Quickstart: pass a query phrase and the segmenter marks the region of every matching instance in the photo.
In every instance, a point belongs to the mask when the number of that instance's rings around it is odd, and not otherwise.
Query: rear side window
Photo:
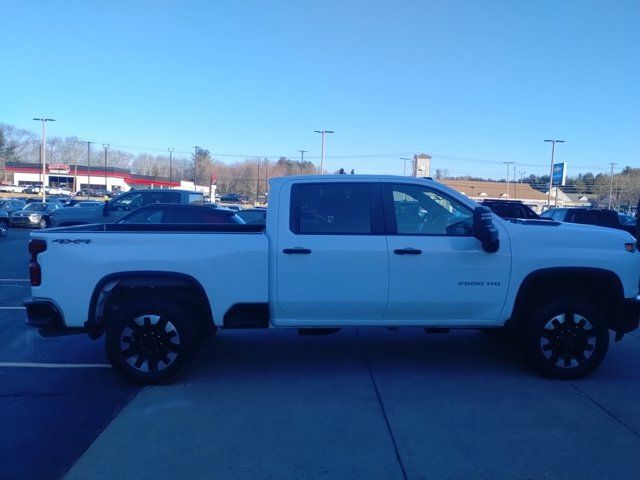
[[[201,209],[169,209],[165,212],[162,223],[187,224],[232,224],[243,223],[241,219],[231,212],[219,211],[205,207]]]
[[[204,203],[204,198],[202,194],[198,193],[189,193],[189,204],[196,205],[203,205]]]
[[[181,203],[181,196],[180,192],[144,192],[144,197],[143,204],[145,205],[157,203],[168,203],[177,204]]]
[[[292,232],[298,234],[334,234],[338,235],[355,234],[372,234],[372,189],[369,183],[325,183],[323,184],[297,184],[292,187],[290,226]]]

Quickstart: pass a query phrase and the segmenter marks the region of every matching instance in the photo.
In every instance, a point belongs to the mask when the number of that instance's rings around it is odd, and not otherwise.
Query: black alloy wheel
[[[574,379],[583,377],[594,371],[605,357],[609,343],[609,333],[604,314],[591,302],[585,298],[567,298],[548,302],[536,308],[522,327],[522,340],[526,356],[538,371],[549,377],[563,379]]]
[[[136,382],[146,384],[160,384],[170,382],[190,365],[195,357],[197,346],[195,319],[190,318],[174,305],[159,299],[145,299],[122,307],[116,317],[107,319],[105,344],[107,355],[114,369]]]
[[[595,329],[591,323],[581,315],[571,312],[555,316],[546,323],[540,339],[540,346],[546,359],[557,367],[562,368],[572,368],[585,364],[594,352],[596,344],[596,334]]]

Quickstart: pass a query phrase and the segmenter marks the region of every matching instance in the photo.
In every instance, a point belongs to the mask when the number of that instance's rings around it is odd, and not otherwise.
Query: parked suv
[[[133,211],[143,206],[156,203],[172,204],[204,204],[202,192],[164,189],[146,189],[144,190],[132,190],[121,195],[115,199],[93,207],[79,208],[67,208],[56,211],[50,218],[51,226],[57,227],[97,223],[113,223]]]
[[[542,215],[543,218],[550,218],[555,221],[574,223],[595,225],[623,230],[635,235],[636,231],[636,225],[622,224],[617,212],[613,210],[599,209],[573,208],[557,208],[544,212]]]
[[[26,201],[15,199],[2,199],[0,202],[0,210],[8,214],[9,215],[14,212],[22,209],[26,205]]]
[[[521,201],[513,200],[485,200],[480,202],[481,205],[489,207],[492,211],[502,218],[507,220],[526,219],[540,219],[540,216],[528,206]]]
[[[244,195],[236,193],[230,193],[223,195],[220,199],[221,202],[226,203],[245,203],[248,201],[248,197]]]
[[[50,225],[51,214],[55,211],[62,208],[62,204],[54,201],[49,201],[45,203],[41,202],[33,202],[27,203],[25,207],[19,211],[13,212],[10,216],[10,225],[13,227],[18,227],[45,228]]]

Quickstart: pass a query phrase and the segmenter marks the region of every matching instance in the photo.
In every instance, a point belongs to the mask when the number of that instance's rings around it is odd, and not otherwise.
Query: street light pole
[[[201,147],[197,146],[194,146],[195,151],[194,158],[194,190],[197,190],[197,164],[199,152]]]
[[[403,176],[406,176],[406,167],[407,161],[413,161],[413,159],[412,158],[402,157],[401,156],[400,160],[403,160]]]
[[[506,162],[502,162],[502,163],[507,165],[506,188],[506,196],[508,200],[509,194],[509,181],[510,165],[516,163],[512,161],[504,161]]]
[[[46,203],[46,193],[45,189],[46,177],[46,122],[55,121],[54,119],[46,118],[34,118],[33,121],[41,121],[42,125],[42,138],[41,149],[42,171],[42,183],[41,187],[42,199],[43,203]]]
[[[315,133],[318,133],[322,134],[322,141],[321,154],[320,175],[324,174],[323,173],[323,167],[325,155],[325,137],[327,133],[332,134],[336,132],[329,130],[316,130]]]
[[[95,142],[87,141],[88,151],[87,163],[88,169],[88,177],[87,192],[86,192],[88,197],[91,189],[91,167],[90,163],[91,155],[91,144]]]
[[[167,149],[170,155],[169,158],[169,186],[171,189],[172,179],[172,156],[174,149],[175,148],[171,147]]]
[[[105,187],[105,191],[109,192],[108,191],[107,178],[107,151],[111,145],[107,144],[103,144],[104,152],[104,169]]]
[[[565,140],[553,139],[546,139],[543,141],[552,143],[552,150],[551,159],[550,172],[549,185],[548,198],[547,209],[550,209],[550,203],[551,191],[553,184],[553,169],[555,154],[555,149],[556,143],[565,143]]]
[[[304,159],[304,153],[305,153],[309,152],[305,150],[298,150],[301,154],[300,167],[300,171],[301,175],[303,171]]]
[[[611,167],[610,174],[610,189],[609,198],[608,209],[611,209],[612,199],[613,176],[613,168],[616,163],[610,162]]]

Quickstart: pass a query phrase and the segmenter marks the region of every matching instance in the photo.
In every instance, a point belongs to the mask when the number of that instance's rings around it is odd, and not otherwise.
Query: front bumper
[[[619,301],[616,305],[616,315],[610,321],[609,328],[617,333],[616,339],[617,338],[638,328],[640,321],[640,297],[633,299],[624,299]]]
[[[59,308],[52,301],[47,299],[27,298],[23,303],[26,308],[26,324],[37,329],[40,334],[45,337],[68,335],[72,334],[85,333],[87,329],[81,328],[71,328],[66,326]]]
[[[34,227],[38,226],[41,219],[39,217],[38,219],[34,221],[27,217],[11,217],[10,222],[11,226],[16,227]]]

